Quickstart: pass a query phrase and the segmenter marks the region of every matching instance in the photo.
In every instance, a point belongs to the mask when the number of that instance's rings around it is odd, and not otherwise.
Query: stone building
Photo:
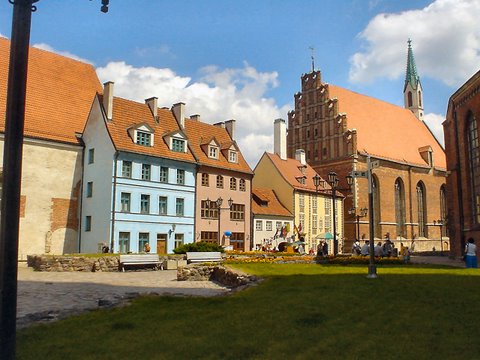
[[[345,176],[355,170],[366,171],[368,156],[379,166],[373,170],[374,226],[374,237],[380,239],[389,235],[394,241],[411,243],[412,238],[416,239],[416,249],[440,249],[449,247],[444,228],[437,225],[446,218],[445,193],[446,159],[443,149],[423,121],[423,107],[421,83],[416,70],[412,49],[409,41],[404,92],[405,108],[401,107],[330,84],[322,82],[319,70],[301,76],[301,92],[294,94],[295,110],[288,113],[288,156],[292,157],[298,149],[305,149],[306,161],[325,179],[330,171],[335,171],[340,179],[340,188],[348,188]],[[360,210],[368,207],[368,185],[366,179],[356,178],[351,190],[345,192],[345,232],[347,250],[355,237],[369,239],[369,216],[361,217]]]
[[[473,76],[452,95],[449,100],[446,120],[443,124],[445,137],[445,148],[447,159],[447,187],[448,225],[453,255],[460,256],[468,239],[473,238],[478,245],[480,241],[480,145],[479,141],[480,115],[480,71]]]
[[[29,52],[22,172],[19,247],[19,259],[26,259],[26,254],[58,254],[79,252],[78,235],[83,147],[77,135],[82,132],[96,92],[101,92],[102,88],[92,65],[32,47]],[[0,115],[0,159],[3,159],[3,150],[10,41],[0,37]]]

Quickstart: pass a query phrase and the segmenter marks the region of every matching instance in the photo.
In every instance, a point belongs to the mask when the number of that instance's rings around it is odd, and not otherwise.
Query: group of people
[[[408,246],[404,246],[403,242],[400,245],[400,250],[396,249],[394,243],[387,237],[383,244],[379,241],[374,247],[374,257],[398,257],[400,254],[407,263],[410,259],[411,251]],[[363,246],[358,239],[354,243],[352,249],[352,254],[355,256],[370,256],[370,240],[365,240]]]
[[[328,256],[328,244],[326,241],[322,241],[318,244],[317,249],[317,256],[320,257],[324,257]],[[309,253],[313,255],[313,249],[309,250],[312,251]]]

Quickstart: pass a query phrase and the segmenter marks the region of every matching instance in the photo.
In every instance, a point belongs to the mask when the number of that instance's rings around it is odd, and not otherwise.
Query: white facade
[[[253,215],[253,249],[261,249],[264,247],[273,250],[282,242],[292,242],[293,228],[294,228],[293,219],[282,216],[262,215]],[[289,230],[284,238],[281,233],[281,229],[284,227]]]

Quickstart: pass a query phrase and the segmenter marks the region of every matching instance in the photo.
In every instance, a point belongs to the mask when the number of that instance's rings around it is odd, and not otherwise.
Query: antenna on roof
[[[315,48],[312,46],[310,46],[309,49],[311,50],[311,54],[312,68],[312,72],[316,71],[315,70],[314,61],[315,63]]]

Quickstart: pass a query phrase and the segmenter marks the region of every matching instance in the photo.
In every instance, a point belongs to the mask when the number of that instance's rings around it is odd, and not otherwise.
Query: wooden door
[[[157,254],[166,254],[167,252],[167,245],[166,247],[167,239],[167,234],[157,234]]]

